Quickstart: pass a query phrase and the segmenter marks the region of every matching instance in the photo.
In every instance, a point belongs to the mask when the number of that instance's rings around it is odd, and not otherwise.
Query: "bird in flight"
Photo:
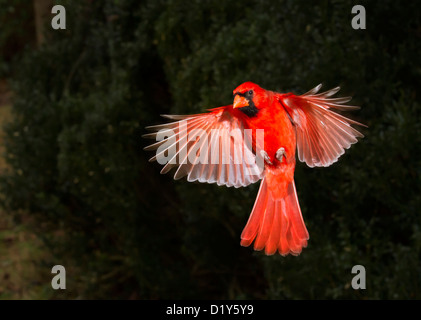
[[[311,167],[326,167],[337,161],[340,156],[353,144],[364,136],[351,125],[365,126],[334,111],[346,111],[358,109],[360,107],[344,105],[352,99],[348,97],[331,97],[340,90],[340,86],[320,93],[321,84],[304,94],[282,93],[267,90],[251,82],[244,82],[233,91],[234,99],[233,104],[212,109],[205,113],[189,115],[162,115],[173,122],[146,127],[153,132],[143,136],[157,141],[144,149],[157,151],[150,161],[157,161],[164,166],[160,173],[166,173],[175,167],[174,180],[187,176],[187,181],[196,181],[228,186],[243,187],[261,180],[259,191],[247,223],[241,235],[241,246],[249,246],[254,242],[254,250],[264,250],[266,255],[272,255],[277,252],[284,256],[288,254],[299,255],[309,240],[309,235],[302,216],[294,181],[294,173],[297,153],[298,159]]]

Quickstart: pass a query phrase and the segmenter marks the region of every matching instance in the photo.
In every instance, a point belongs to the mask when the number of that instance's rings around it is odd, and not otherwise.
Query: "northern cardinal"
[[[153,138],[158,141],[144,150],[157,150],[156,154],[150,161],[158,160],[164,166],[160,173],[167,173],[172,167],[177,167],[174,180],[186,176],[188,181],[197,181],[229,186],[240,187],[262,180],[253,209],[241,236],[241,246],[248,246],[254,241],[254,250],[264,250],[268,256],[278,252],[282,255],[299,255],[309,239],[309,234],[304,223],[298,200],[294,181],[295,155],[297,149],[298,159],[311,167],[320,166],[326,167],[337,161],[342,154],[363,135],[350,125],[363,125],[331,110],[334,109],[344,111],[357,109],[360,107],[342,105],[352,99],[348,97],[330,98],[341,89],[338,87],[318,94],[321,85],[300,96],[289,93],[284,94],[266,90],[251,82],[244,82],[233,91],[234,99],[233,104],[208,110],[208,113],[189,115],[163,115],[163,117],[176,121],[146,128],[155,132],[144,135],[148,138]]]

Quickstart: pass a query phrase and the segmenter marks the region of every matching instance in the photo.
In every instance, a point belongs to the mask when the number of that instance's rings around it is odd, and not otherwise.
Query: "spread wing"
[[[232,114],[235,112],[231,105],[210,110],[208,113],[192,115],[164,115],[163,117],[176,121],[168,123],[145,128],[156,132],[147,134],[143,137],[156,139],[157,142],[146,147],[145,150],[156,150],[156,154],[149,161],[157,161],[164,166],[160,173],[164,174],[176,167],[174,179],[179,179],[187,175],[187,181],[197,181],[237,187],[246,186],[261,179],[263,175],[264,161],[261,157],[254,154],[251,143],[252,139],[250,130],[245,130],[242,120]]]
[[[332,110],[333,109],[344,111],[359,109],[359,107],[342,105],[352,99],[349,97],[329,98],[339,91],[340,87],[337,87],[322,93],[318,93],[322,85],[321,84],[308,92],[300,96],[296,96],[292,94],[278,95],[278,99],[282,104],[289,115],[296,128],[298,157],[300,161],[305,162],[309,167],[322,166],[326,167],[337,161],[340,156],[353,144],[357,142],[358,137],[363,138],[362,134],[350,125],[357,125],[364,126],[363,124],[347,118]]]

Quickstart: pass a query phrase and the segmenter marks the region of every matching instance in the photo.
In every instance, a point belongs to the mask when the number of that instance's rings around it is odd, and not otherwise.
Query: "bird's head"
[[[265,104],[265,100],[267,99],[267,95],[266,90],[255,84],[251,82],[245,82],[236,88],[233,92],[234,97],[233,108],[241,111],[249,117],[253,117],[257,115],[259,111]]]

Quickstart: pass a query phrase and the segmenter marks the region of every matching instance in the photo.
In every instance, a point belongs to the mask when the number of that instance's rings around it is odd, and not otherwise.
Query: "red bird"
[[[284,94],[266,90],[251,82],[247,82],[234,89],[234,104],[212,109],[207,113],[191,115],[163,115],[175,122],[146,127],[156,132],[144,136],[158,140],[144,150],[157,150],[156,154],[150,161],[158,160],[164,166],[161,173],[167,173],[172,167],[177,167],[174,178],[178,179],[186,175],[188,181],[197,181],[237,187],[241,187],[262,180],[253,209],[241,236],[241,246],[249,246],[254,240],[254,250],[264,250],[268,256],[275,253],[299,255],[309,239],[309,234],[304,223],[297,196],[294,180],[294,174],[297,148],[299,160],[311,167],[318,166],[326,167],[337,161],[342,154],[363,135],[350,125],[363,125],[336,113],[332,109],[343,111],[358,109],[358,107],[342,105],[352,99],[348,97],[338,98],[331,98],[340,88],[335,88],[319,94],[320,85],[300,96],[289,93]]]

